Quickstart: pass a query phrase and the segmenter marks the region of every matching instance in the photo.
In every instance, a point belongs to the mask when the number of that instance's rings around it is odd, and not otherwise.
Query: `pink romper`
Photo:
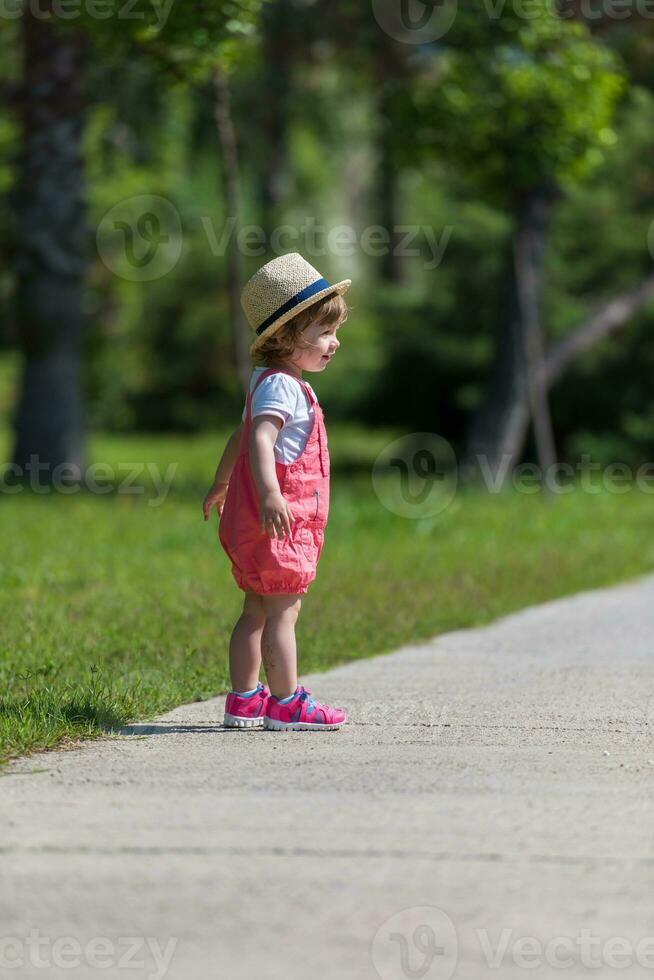
[[[322,410],[314,395],[304,381],[285,371],[303,387],[314,409],[314,422],[302,454],[288,465],[275,459],[276,471],[280,489],[294,516],[291,535],[269,537],[260,527],[258,491],[251,471],[249,456],[249,439],[251,428],[251,397],[262,379],[280,369],[270,368],[260,374],[252,391],[247,394],[246,410],[239,453],[232,472],[219,525],[219,539],[232,564],[232,573],[239,588],[261,594],[305,594],[316,575],[317,564],[322,550],[329,506],[329,482],[330,462]]]

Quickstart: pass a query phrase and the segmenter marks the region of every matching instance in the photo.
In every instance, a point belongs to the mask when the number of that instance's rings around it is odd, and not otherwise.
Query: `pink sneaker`
[[[263,722],[264,728],[274,730],[309,730],[314,731],[339,729],[346,721],[346,712],[340,708],[332,708],[315,701],[310,692],[306,690],[303,686],[299,686],[291,700],[283,703],[273,695],[269,695]]]
[[[227,697],[225,705],[224,726],[244,728],[259,727],[263,726],[263,717],[270,695],[269,688],[258,681],[257,689],[253,694],[244,696],[231,692]]]

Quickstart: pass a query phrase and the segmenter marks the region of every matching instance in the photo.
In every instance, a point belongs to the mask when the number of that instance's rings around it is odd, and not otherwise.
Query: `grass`
[[[0,759],[93,737],[135,720],[150,717],[181,703],[213,697],[228,688],[227,649],[230,631],[242,601],[217,538],[217,522],[203,523],[200,505],[225,439],[217,432],[194,438],[93,438],[92,457],[112,465],[122,480],[133,463],[177,464],[173,488],[157,507],[146,471],[139,476],[144,493],[5,494],[0,495],[0,605]],[[333,465],[330,519],[317,579],[304,600],[298,626],[299,667],[304,673],[378,653],[452,629],[480,624],[528,604],[637,576],[654,569],[651,499],[636,489],[624,494],[572,492],[546,501],[540,495],[460,491],[441,515],[414,521],[389,512],[375,495],[369,473],[370,463],[394,434],[336,427],[329,431]]]

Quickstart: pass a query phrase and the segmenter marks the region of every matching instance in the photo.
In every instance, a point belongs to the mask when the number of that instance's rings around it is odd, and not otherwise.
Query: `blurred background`
[[[228,632],[240,601],[213,525],[202,525],[201,503],[228,435],[239,422],[251,366],[239,297],[244,282],[265,260],[298,250],[329,279],[352,278],[338,358],[312,381],[325,410],[334,465],[333,508],[310,623],[304,624],[305,669],[329,665],[565,592],[651,568],[649,488],[641,481],[654,447],[654,303],[654,7],[625,0],[460,0],[210,0],[194,5],[173,0],[6,0],[2,12],[0,160],[0,348],[2,585],[1,728],[6,755],[223,689]],[[407,513],[370,478],[387,448],[409,437],[409,462],[432,433],[457,462],[457,492],[449,481],[445,503]],[[510,483],[511,473],[527,463],[571,477],[564,494]],[[488,475],[500,472],[508,492],[489,495]],[[592,490],[580,483],[580,466],[589,464],[598,481]],[[620,490],[599,478],[608,469],[622,480]]]

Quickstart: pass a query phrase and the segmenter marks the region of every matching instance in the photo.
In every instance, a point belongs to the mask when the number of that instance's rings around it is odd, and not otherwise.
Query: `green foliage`
[[[353,256],[307,255],[325,274],[354,279],[348,299],[353,305],[337,360],[314,382],[329,417],[424,428],[425,420],[459,447],[471,410],[478,404],[501,300],[503,265],[513,197],[538,180],[562,183],[568,194],[555,210],[547,267],[544,319],[552,341],[569,331],[604,299],[638,281],[650,268],[646,228],[654,203],[652,174],[654,110],[650,93],[627,83],[617,54],[579,23],[554,17],[545,0],[533,0],[525,17],[512,5],[483,6],[462,0],[452,29],[435,45],[394,45],[361,4],[293,1],[155,5],[138,1],[133,18],[91,18],[87,4],[84,26],[92,34],[85,147],[92,260],[87,295],[84,378],[91,427],[118,431],[171,428],[185,433],[239,418],[243,397],[233,367],[225,256],[214,249],[204,222],[219,236],[223,227],[222,179],[210,80],[213,66],[228,67],[240,162],[242,224],[262,223],[262,191],[270,160],[267,136],[269,45],[288,51],[287,86],[283,164],[275,174],[276,220],[298,226],[309,216],[328,227],[347,222],[357,234],[378,221],[379,131],[392,122],[391,158],[397,173],[397,221],[441,233],[453,229],[439,267],[427,267],[424,232],[417,237],[422,256],[405,259],[401,285],[386,289],[378,283],[379,260],[355,246]],[[649,383],[651,312],[645,310],[625,333],[591,350],[561,381],[552,395],[559,449],[574,456],[587,445],[631,459],[654,451]],[[143,194],[161,195],[177,210],[183,231],[183,253],[174,269],[151,283],[132,282],[103,262],[96,246],[102,217],[118,202]],[[11,265],[8,204],[20,143],[15,116],[0,124],[0,248],[5,259],[0,276],[0,316],[4,343],[10,340]],[[19,70],[18,23],[10,21],[0,43],[4,75],[13,82]],[[635,38],[621,50],[641,49],[639,74],[654,83],[646,62],[648,40]],[[9,412],[15,386],[0,370],[0,407]],[[269,241],[260,256],[244,256],[244,277],[273,255]],[[256,25],[265,9],[266,49]],[[305,249],[301,238],[288,246]]]
[[[369,380],[368,391],[360,411],[370,424],[398,422],[409,430],[438,432],[461,449],[469,413],[479,401],[491,347],[490,341],[502,301],[501,291],[505,244],[511,224],[506,216],[480,202],[466,197],[455,174],[444,167],[416,174],[406,190],[406,223],[429,227],[436,239],[446,243],[440,263],[433,269],[424,268],[431,256],[425,242],[419,241],[421,258],[405,261],[405,282],[374,289],[374,320],[378,338],[379,368]]]
[[[15,180],[15,165],[19,147],[19,130],[16,119],[8,113],[3,113],[0,117],[0,350],[10,343],[9,302],[12,286],[10,245],[11,233],[11,213],[9,205],[9,196]],[[17,41],[17,29],[15,21],[9,20],[3,24],[3,29],[0,33],[0,76],[10,92],[20,77],[19,52]]]
[[[103,95],[103,102],[90,113],[85,142],[90,204],[90,223],[94,236],[100,235],[103,218],[116,203],[146,194],[161,196],[172,205],[179,216],[183,234],[183,254],[173,270],[149,283],[133,282],[106,265],[97,249],[90,276],[89,325],[85,343],[85,382],[92,426],[122,432],[131,428],[193,430],[240,417],[243,395],[234,369],[224,253],[219,246],[226,222],[221,193],[221,162],[217,148],[210,86],[164,89],[148,86],[148,69],[140,61],[125,71]],[[335,181],[348,162],[349,145],[338,139],[344,125],[358,139],[363,110],[360,106],[333,125],[333,148],[328,161],[324,156],[325,132],[319,120],[330,111],[324,92],[318,100],[317,119],[298,109],[290,137],[293,170],[299,195],[291,195],[282,220],[299,229],[309,215],[326,228],[347,219],[347,202]],[[332,417],[352,417],[379,360],[363,306],[349,330],[348,354],[318,386],[328,394]],[[252,158],[259,135],[253,128],[240,128],[246,141],[242,174],[242,225],[258,225],[257,174],[252,172]],[[232,76],[234,119],[246,119],[259,96],[252,64],[241,63]],[[342,277],[351,273],[351,261],[336,262],[327,254],[312,259],[327,274]],[[271,254],[244,257],[244,275],[250,274]],[[327,92],[333,92],[338,80],[331,77]],[[324,234],[317,244],[325,247]]]
[[[139,477],[144,493],[37,495],[24,491],[2,502],[0,532],[4,544],[0,567],[0,757],[5,758],[72,739],[92,737],[167,710],[180,703],[209,698],[228,689],[227,639],[243,602],[217,538],[217,522],[203,523],[200,504],[224,443],[224,432],[192,439],[95,439],[91,456],[117,469],[133,462],[178,466],[174,487],[159,506],[149,506],[155,496]],[[330,448],[335,464],[328,531],[317,579],[304,602],[298,625],[299,668],[303,674],[379,653],[453,629],[477,625],[529,604],[635,576],[654,568],[654,552],[649,534],[651,497],[634,489],[626,494],[572,492],[547,503],[538,496],[511,491],[500,495],[460,491],[442,515],[422,520],[402,519],[385,509],[373,492],[369,474],[346,479],[342,473],[352,459],[371,461],[392,435],[330,428]],[[613,542],[612,561],[606,562],[606,540]]]
[[[213,0],[200,4],[161,0],[156,3],[144,0],[128,6],[121,0],[110,0],[111,15],[97,18],[93,5],[87,5],[83,22],[97,49],[111,58],[150,57],[154,66],[167,74],[169,81],[195,83],[203,81],[218,63],[227,68],[234,64],[245,50],[243,42],[254,37],[262,5],[268,0]]]
[[[654,207],[654,182],[647,162],[654,157],[654,95],[643,88],[631,87],[615,122],[618,141],[591,178],[573,191],[558,209],[552,227],[548,259],[546,304],[544,313],[553,341],[561,337],[619,291],[631,288],[652,271],[652,257],[647,247]],[[654,327],[654,304],[650,303],[617,335],[598,343],[569,369],[555,388],[552,401],[560,448],[573,459],[583,452],[592,452],[599,461],[624,460],[635,466],[642,460],[654,458],[654,430],[651,421],[654,410],[651,381],[654,363],[651,338]]]
[[[505,5],[496,20],[489,19],[476,7],[464,7],[448,39],[448,47],[439,49],[428,80],[414,90],[413,99],[419,127],[419,140],[463,168],[470,181],[501,206],[539,184],[558,184],[567,190],[603,161],[606,149],[616,142],[612,119],[617,101],[626,88],[618,57],[601,42],[593,38],[584,24],[558,18],[549,0],[533,0],[526,18],[512,5]]]

